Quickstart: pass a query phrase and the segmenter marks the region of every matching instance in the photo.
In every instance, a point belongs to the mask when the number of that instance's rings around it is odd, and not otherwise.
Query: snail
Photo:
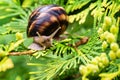
[[[64,9],[64,8],[61,7],[57,5],[48,5],[40,7],[39,7],[33,11],[29,18],[27,29],[27,36],[29,37],[33,37],[33,43],[27,48],[35,50],[40,50],[44,49],[43,50],[50,47],[51,45],[52,47],[52,39],[55,38],[59,37],[67,28],[68,24],[68,17]]]

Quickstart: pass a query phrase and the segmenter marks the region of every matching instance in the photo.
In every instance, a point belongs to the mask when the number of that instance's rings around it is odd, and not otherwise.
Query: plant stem
[[[29,51],[17,52],[10,52],[9,54],[10,56],[14,56],[25,55],[31,55],[36,52],[38,51],[31,50],[27,50]]]
[[[80,41],[79,41],[75,43],[75,47],[77,47],[83,44],[87,43],[89,38],[87,37],[82,38]]]

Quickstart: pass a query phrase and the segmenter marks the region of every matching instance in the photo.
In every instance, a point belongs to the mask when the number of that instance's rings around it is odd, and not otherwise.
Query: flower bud
[[[105,50],[108,46],[108,45],[106,41],[105,40],[102,44],[102,49]]]
[[[116,53],[116,55],[119,59],[120,57],[120,49],[118,49]]]
[[[86,74],[88,70],[87,70],[86,66],[82,65],[79,67],[79,69],[81,74],[84,75]]]
[[[87,66],[86,66],[88,70],[89,71],[91,72],[89,73],[95,73],[99,71],[98,65],[91,64],[87,64]]]
[[[18,32],[16,34],[16,39],[19,40],[23,39],[23,34]]]
[[[97,57],[96,55],[95,60],[99,62],[100,61],[100,57],[98,55]]]
[[[96,58],[93,58],[91,62],[91,64],[93,64],[97,65],[99,63],[97,59],[96,61]]]
[[[100,68],[104,68],[105,67],[103,63],[102,62],[98,62],[100,63],[98,64]]]
[[[109,26],[108,26],[104,23],[103,22],[102,28],[105,32],[106,31],[109,29]]]
[[[112,19],[108,16],[107,15],[104,19],[105,24],[108,26],[110,26],[112,23]]]
[[[107,53],[101,53],[100,57],[107,57],[106,54]]]
[[[111,33],[107,31],[106,32],[105,30],[104,35],[105,37]]]
[[[119,49],[119,45],[118,44],[114,42],[115,43],[111,43],[110,47],[113,51],[117,51]]]
[[[110,29],[110,32],[114,34],[118,33],[118,28],[114,25],[112,25]]]
[[[109,61],[106,54],[104,53],[102,53],[100,57],[101,59],[101,61],[105,66],[109,64]]]
[[[100,37],[101,40],[103,41],[105,38],[104,34],[101,34]]]
[[[110,33],[106,35],[106,39],[108,43],[116,42],[115,41],[115,36],[111,33]]]
[[[101,28],[99,28],[97,32],[98,32],[99,35],[103,33],[103,29]]]
[[[110,60],[111,59],[113,60],[116,59],[116,55],[114,51],[111,50],[109,53]]]

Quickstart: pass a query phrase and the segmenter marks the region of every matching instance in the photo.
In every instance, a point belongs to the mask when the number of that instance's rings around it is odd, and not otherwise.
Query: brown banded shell
[[[46,6],[40,7],[33,11],[29,18],[29,20],[27,28],[27,36],[30,37],[38,36],[36,32],[39,32],[40,35],[48,36],[54,32],[58,27],[62,27],[61,28],[55,35],[55,37],[57,37],[65,31],[68,25],[68,19],[67,15],[65,11],[62,7],[55,5],[48,5]]]

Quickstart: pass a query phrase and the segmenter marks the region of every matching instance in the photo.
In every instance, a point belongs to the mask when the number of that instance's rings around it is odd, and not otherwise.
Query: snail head
[[[43,49],[50,48],[48,47],[52,46],[52,40],[55,35],[61,28],[62,27],[60,27],[56,29],[51,35],[47,36],[40,35],[38,31],[37,34],[39,36],[35,36],[34,39],[33,37],[34,41],[29,47],[31,49],[37,50],[41,50],[41,47]]]

